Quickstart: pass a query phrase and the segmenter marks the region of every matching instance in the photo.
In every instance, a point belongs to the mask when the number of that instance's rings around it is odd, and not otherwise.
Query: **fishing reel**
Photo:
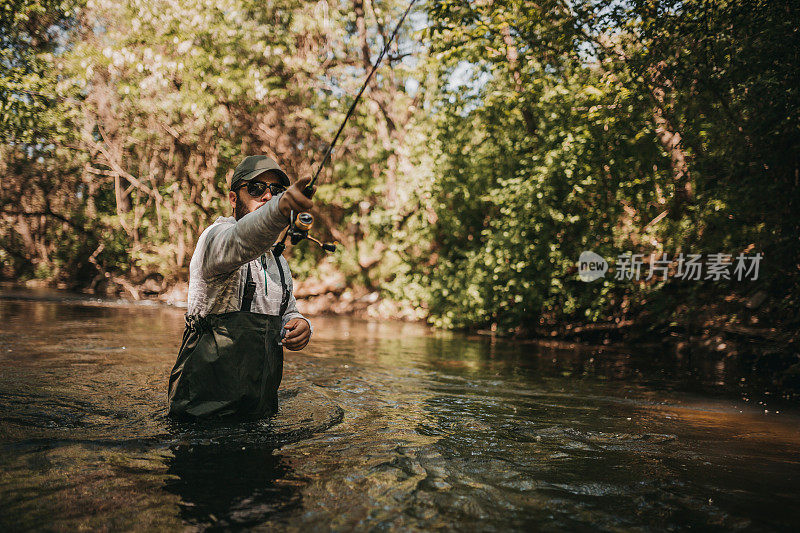
[[[285,248],[285,242],[288,237],[292,245],[296,245],[305,238],[317,244],[324,250],[328,252],[334,252],[337,246],[333,243],[324,243],[309,235],[309,231],[313,226],[314,222],[314,218],[312,214],[307,212],[298,213],[295,217],[295,213],[293,210],[290,215],[290,224],[281,240],[274,248],[276,255],[281,255]]]
[[[293,224],[290,225],[288,233],[292,245],[297,245],[302,239],[307,239],[319,245],[324,251],[332,252],[336,250],[335,244],[331,243],[324,243],[309,235],[309,231],[314,223],[314,218],[312,214],[307,212],[302,212],[297,214]]]

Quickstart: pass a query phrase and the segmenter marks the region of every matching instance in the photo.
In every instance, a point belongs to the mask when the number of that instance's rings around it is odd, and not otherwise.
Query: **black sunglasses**
[[[273,197],[285,191],[286,187],[280,184],[262,182],[260,181],[248,181],[246,184],[238,188],[246,187],[248,194],[255,198],[260,198],[266,191],[268,187]]]

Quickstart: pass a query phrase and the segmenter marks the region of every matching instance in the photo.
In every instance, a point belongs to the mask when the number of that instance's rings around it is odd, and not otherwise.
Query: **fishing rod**
[[[413,6],[417,0],[411,0],[409,4],[383,48],[347,112],[327,150],[309,184],[304,188],[303,193],[308,199],[312,198],[315,191],[314,186],[323,168],[330,159],[334,148],[348,120],[354,112],[356,106],[383,58]],[[276,256],[281,255],[285,248],[285,242],[288,236],[292,244],[295,245],[306,238],[316,243],[326,251],[331,252],[335,251],[336,245],[332,243],[323,243],[307,234],[314,222],[313,214],[306,212],[301,212],[296,215],[291,210],[289,226],[280,242],[275,245],[273,252]]]

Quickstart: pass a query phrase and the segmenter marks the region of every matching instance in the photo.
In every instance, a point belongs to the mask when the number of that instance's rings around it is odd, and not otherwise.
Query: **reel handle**
[[[332,243],[323,243],[308,234],[314,223],[314,216],[307,212],[300,212],[295,216],[292,211],[292,223],[288,229],[281,244],[282,245],[288,235],[292,244],[295,245],[304,239],[307,239],[317,244],[324,250],[328,252],[334,252],[336,249],[336,245]],[[280,254],[284,248],[280,248]]]

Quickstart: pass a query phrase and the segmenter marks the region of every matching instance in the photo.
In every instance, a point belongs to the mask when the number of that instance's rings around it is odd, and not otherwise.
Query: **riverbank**
[[[349,288],[335,280],[322,283],[318,280],[294,281],[294,291],[299,311],[307,316],[339,315],[370,320],[392,320],[416,322],[425,321],[427,310],[423,308],[415,308],[380,297],[379,292],[358,288]],[[163,287],[153,281],[135,285],[130,283],[104,285],[107,290],[74,290],[66,284],[35,279],[20,283],[4,281],[0,283],[0,289],[8,291],[63,291],[62,294],[79,294],[91,298],[117,298],[128,301],[160,303],[179,308],[186,308],[188,297],[188,283],[180,282],[168,287]]]
[[[578,345],[598,350],[663,350],[678,359],[702,361],[704,365],[711,362],[721,369],[735,365],[743,390],[758,391],[794,402],[800,400],[800,336],[796,328],[765,322],[770,312],[769,304],[758,298],[754,300],[730,301],[705,306],[684,322],[667,324],[655,322],[645,310],[634,318],[602,323],[574,322],[570,323],[546,322],[529,334],[506,334],[488,329],[463,332],[478,337],[502,339],[507,342],[539,345],[562,349]],[[309,280],[296,282],[295,290],[299,311],[308,316],[340,316],[373,321],[395,321],[425,323],[428,311],[381,298],[377,291],[348,288],[334,281]],[[84,297],[88,303],[107,304],[110,297],[116,297],[119,305],[135,302],[185,308],[189,286],[181,282],[164,291],[149,290],[145,285],[133,291],[118,287],[115,296],[90,292],[70,293],[64,288],[34,279],[24,284],[0,283],[5,296],[41,299],[56,301]]]

